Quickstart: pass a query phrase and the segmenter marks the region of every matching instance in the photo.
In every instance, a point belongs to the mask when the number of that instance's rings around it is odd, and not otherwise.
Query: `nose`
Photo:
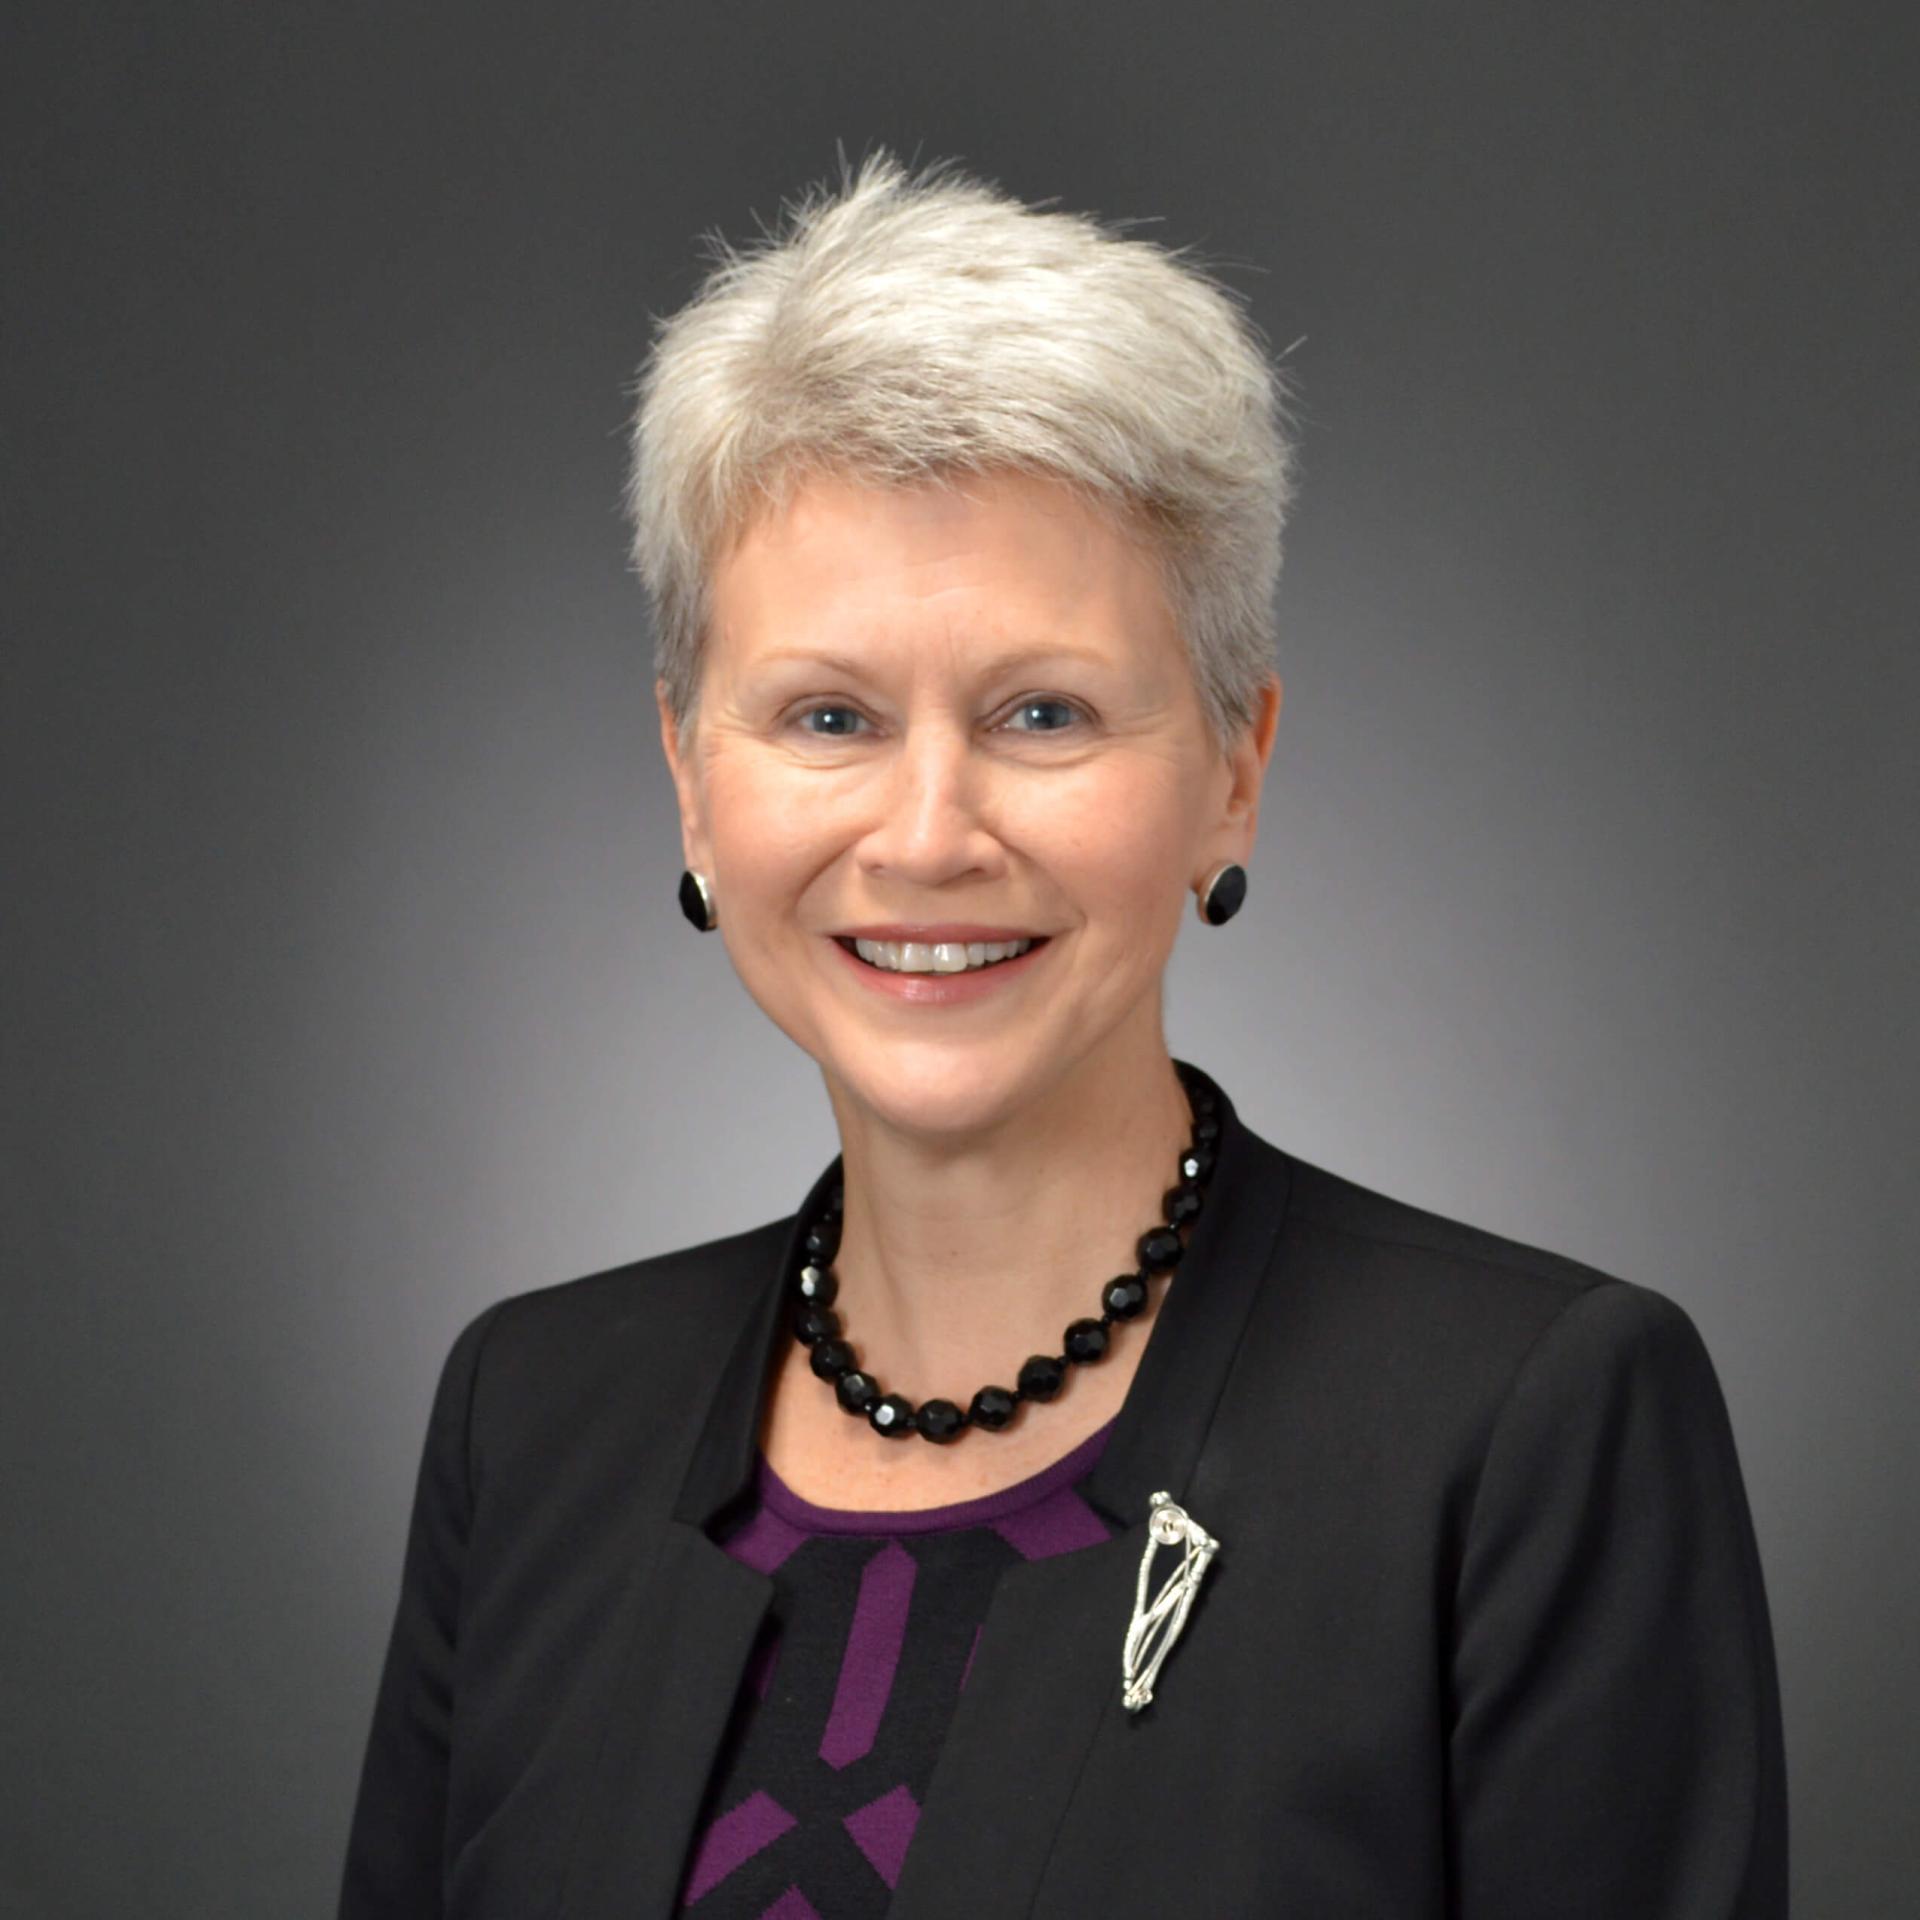
[[[985,775],[962,730],[923,725],[906,729],[877,795],[877,815],[861,842],[858,857],[866,874],[934,888],[962,879],[997,876],[1004,864],[1004,849],[983,818]]]

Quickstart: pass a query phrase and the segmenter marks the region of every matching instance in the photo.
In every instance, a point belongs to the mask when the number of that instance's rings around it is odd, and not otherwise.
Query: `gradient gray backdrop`
[[[1282,591],[1285,708],[1249,909],[1229,931],[1186,935],[1170,989],[1171,1034],[1279,1145],[1370,1185],[1664,1289],[1701,1325],[1732,1406],[1770,1587],[1785,1691],[1800,1916],[1908,1914],[1920,1879],[1916,1556],[1915,317],[1913,47],[1868,11],[1758,4],[1166,6],[60,6],[41,0],[6,27],[6,1414],[0,1911],[39,1920],[330,1913],[432,1381],[456,1328],[492,1299],[787,1212],[834,1147],[817,1079],[676,914],[677,835],[650,712],[647,632],[616,517],[624,391],[650,324],[691,290],[701,229],[746,233],[791,190],[877,139],[1116,217],[1225,261],[1305,389],[1304,481]]]

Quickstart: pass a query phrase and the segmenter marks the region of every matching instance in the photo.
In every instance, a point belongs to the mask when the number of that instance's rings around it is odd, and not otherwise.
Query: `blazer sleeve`
[[[458,1336],[441,1368],[417,1475],[397,1605],[376,1698],[349,1837],[339,1909],[340,1920],[428,1920],[441,1914],[449,1747],[462,1571],[472,1511],[469,1435],[476,1371],[484,1342],[504,1301],[481,1312]]]
[[[1461,1920],[1514,1920],[1550,1912],[1564,1920],[1773,1920],[1787,1913],[1787,1810],[1778,1681],[1761,1569],[1727,1411],[1710,1358],[1688,1314],[1655,1290],[1611,1279],[1577,1296],[1536,1340],[1517,1370],[1493,1428],[1467,1527],[1454,1616],[1448,1789],[1454,1914]]]

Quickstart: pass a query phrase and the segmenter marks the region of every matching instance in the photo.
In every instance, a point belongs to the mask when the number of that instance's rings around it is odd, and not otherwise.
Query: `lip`
[[[955,931],[944,928],[931,931],[861,932],[828,937],[828,944],[843,963],[865,986],[900,1003],[917,1006],[949,1006],[971,1003],[1011,987],[1052,949],[1050,937],[990,931]],[[871,966],[841,943],[842,939],[947,940],[1033,938],[1039,942],[1022,955],[975,970],[953,974],[893,972]]]
[[[1030,929],[970,923],[932,923],[928,924],[884,923],[839,929],[831,936],[840,939],[865,939],[870,941],[936,943],[1006,942],[1019,939],[1038,940],[1047,937]]]

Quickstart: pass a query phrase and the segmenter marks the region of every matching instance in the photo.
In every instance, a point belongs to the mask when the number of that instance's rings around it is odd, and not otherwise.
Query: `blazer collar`
[[[1213,1094],[1221,1127],[1214,1170],[1184,1257],[1153,1326],[1135,1379],[1084,1493],[1109,1520],[1123,1528],[1141,1519],[1155,1490],[1185,1497],[1253,1301],[1278,1239],[1291,1184],[1291,1160],[1244,1127],[1226,1094],[1205,1073],[1177,1062],[1189,1080]],[[843,1172],[836,1155],[789,1224],[776,1269],[769,1274],[725,1365],[673,1511],[673,1518],[704,1529],[748,1493],[754,1481],[760,1410],[771,1367],[788,1330],[792,1278],[799,1268],[801,1237]]]

